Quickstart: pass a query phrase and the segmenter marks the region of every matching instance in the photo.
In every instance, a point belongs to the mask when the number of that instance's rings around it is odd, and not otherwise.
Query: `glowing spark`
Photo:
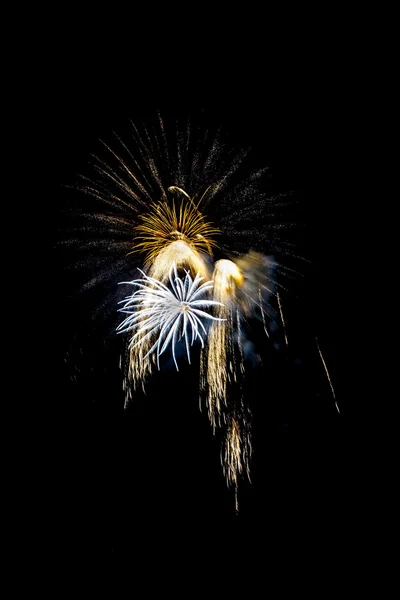
[[[234,292],[236,286],[240,286],[243,282],[243,274],[235,263],[230,260],[223,259],[216,262],[215,267],[215,274],[217,278],[215,285],[218,286],[218,293],[222,296],[228,297],[231,292]]]
[[[228,486],[233,486],[235,490],[235,499],[236,511],[238,511],[238,504],[237,491],[239,482],[238,479],[245,468],[247,475],[250,481],[249,468],[249,462],[252,450],[249,436],[246,430],[247,425],[246,421],[243,417],[240,419],[234,417],[229,419],[228,429],[226,433],[225,442],[221,459],[223,470]]]
[[[136,292],[122,301],[124,305],[121,311],[130,314],[119,326],[117,330],[121,333],[136,330],[130,341],[130,348],[133,349],[141,345],[147,340],[156,338],[144,359],[155,351],[157,355],[157,364],[159,369],[159,359],[170,343],[175,366],[179,371],[176,359],[175,347],[177,340],[184,337],[188,360],[190,364],[190,347],[198,337],[203,348],[204,342],[202,334],[207,335],[206,330],[200,317],[214,321],[223,320],[213,316],[201,309],[220,305],[222,303],[199,298],[213,288],[213,281],[208,281],[200,285],[203,279],[198,273],[193,281],[188,271],[183,282],[178,276],[175,263],[173,263],[169,271],[169,280],[171,289],[159,281],[142,273],[143,279],[126,282],[139,288]],[[191,330],[191,345],[189,341],[189,330]]]
[[[283,327],[285,340],[286,346],[288,346],[288,342],[287,338],[285,321],[283,315],[281,303],[280,298],[278,291],[276,295],[277,296],[278,304]]]
[[[177,186],[170,186],[168,189],[168,191],[177,191],[181,193],[190,201],[192,201],[189,195],[181,188]]]
[[[251,252],[236,261],[223,259],[216,262],[213,275],[214,283],[213,298],[223,306],[217,308],[216,315],[225,318],[225,322],[211,325],[206,352],[202,350],[200,379],[203,393],[206,399],[209,418],[214,430],[218,426],[223,426],[224,443],[221,453],[221,460],[227,484],[235,489],[235,504],[238,511],[238,493],[239,476],[245,471],[250,481],[249,466],[251,455],[251,414],[249,408],[244,403],[242,395],[242,385],[244,374],[244,353],[242,321],[243,316],[253,316],[256,307],[260,310],[264,329],[267,333],[264,308],[268,297],[273,293],[272,286],[273,281],[269,277],[272,273],[271,263],[266,257],[257,253]]]
[[[176,264],[177,268],[189,269],[193,273],[199,273],[204,278],[209,276],[206,260],[193,248],[193,246],[182,240],[183,241],[172,241],[161,250],[150,267],[149,270],[149,275],[153,278],[163,282],[168,280],[169,269],[172,263]]]
[[[203,378],[203,389],[207,387],[207,402],[210,421],[214,429],[219,424],[222,404],[226,404],[227,388],[228,382],[236,378],[234,339],[234,318],[233,305],[236,287],[242,284],[243,276],[236,264],[229,260],[222,259],[216,262],[213,275],[214,283],[213,298],[219,305],[216,311],[217,316],[225,320],[221,323],[212,325],[209,333],[207,349],[207,353],[201,356],[204,363],[202,368]]]
[[[258,294],[260,310],[261,310],[262,319],[264,331],[269,339],[270,336],[266,325],[264,309],[262,307],[262,300],[261,291],[261,287],[259,287]]]
[[[318,340],[316,337],[316,342],[320,357],[324,367],[332,393],[336,409],[340,415],[340,411],[336,400],[335,393],[331,379],[328,371],[327,366],[322,354],[321,350],[319,346]]]
[[[175,186],[170,186],[169,191],[180,191],[185,197],[177,207],[172,201],[172,207],[166,202],[159,203],[152,207],[150,211],[140,216],[140,223],[136,228],[137,236],[132,252],[145,252],[145,267],[153,265],[160,253],[168,248],[172,243],[176,242],[187,247],[187,253],[195,254],[201,252],[212,255],[212,248],[216,246],[213,236],[220,231],[205,220],[197,205],[193,201],[184,190]]]

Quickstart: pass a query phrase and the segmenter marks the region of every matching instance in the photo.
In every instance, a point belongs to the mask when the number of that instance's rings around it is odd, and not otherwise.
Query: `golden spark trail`
[[[249,462],[251,454],[250,430],[246,411],[243,404],[241,385],[241,378],[244,372],[244,360],[240,319],[243,308],[237,298],[237,292],[244,283],[244,276],[236,264],[229,260],[222,259],[216,262],[213,274],[214,286],[213,299],[223,304],[215,308],[217,316],[226,320],[212,324],[209,332],[207,351],[201,354],[201,386],[205,392],[208,415],[214,431],[217,425],[225,427],[223,448],[221,450],[221,461],[224,475],[228,486],[233,487],[235,491],[235,506],[238,511],[238,499],[237,494],[239,477],[245,469],[249,478]],[[234,384],[236,400],[229,398],[228,388],[230,384]]]
[[[234,487],[235,495],[235,504],[236,512],[238,512],[238,495],[239,477],[245,469],[248,478],[250,482],[249,462],[252,452],[250,438],[247,427],[248,425],[244,415],[239,418],[234,417],[230,417],[227,431],[226,432],[224,447],[221,453],[221,461],[224,475],[228,486]]]
[[[216,307],[216,316],[227,320],[212,324],[208,338],[208,349],[206,353],[202,351],[202,360],[204,364],[202,370],[204,378],[203,388],[207,388],[206,399],[210,421],[214,429],[220,424],[221,406],[226,403],[227,389],[228,382],[236,378],[234,342],[234,324],[233,303],[236,287],[243,283],[243,275],[233,261],[223,259],[216,262],[213,274],[214,288],[213,299],[224,305]]]
[[[259,301],[259,305],[262,317],[262,319],[264,331],[269,339],[270,336],[266,325],[266,324],[264,311],[262,305],[261,287],[259,287],[258,293]]]
[[[278,302],[278,304],[280,312],[281,319],[283,327],[285,340],[286,346],[288,346],[288,342],[286,332],[286,328],[285,321],[283,315],[280,298],[280,296],[278,292],[276,294]]]
[[[331,379],[328,370],[327,366],[321,351],[318,341],[316,337],[316,342],[320,357],[324,367],[332,393],[336,409],[340,415],[340,411],[336,400],[335,393]]]
[[[230,424],[226,438],[224,455],[222,463],[225,476],[228,482],[237,488],[238,484],[238,476],[242,471],[243,467],[242,463],[241,448],[241,439],[239,425],[235,419],[231,419]]]

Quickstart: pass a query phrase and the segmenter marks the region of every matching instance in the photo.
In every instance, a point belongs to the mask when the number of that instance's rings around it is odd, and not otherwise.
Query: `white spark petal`
[[[169,273],[170,290],[166,285],[142,272],[143,278],[123,283],[132,285],[139,289],[119,303],[124,305],[119,311],[129,314],[117,328],[118,333],[133,332],[130,342],[130,348],[137,347],[158,331],[157,339],[150,349],[145,358],[155,351],[157,352],[157,363],[159,369],[159,359],[170,343],[175,366],[179,371],[175,351],[176,340],[184,337],[187,357],[190,364],[190,350],[188,332],[191,328],[191,346],[198,337],[203,348],[204,340],[199,331],[199,325],[206,336],[207,332],[200,317],[216,321],[224,321],[225,319],[214,317],[202,309],[208,308],[216,305],[223,306],[221,302],[199,298],[204,294],[210,291],[214,285],[211,280],[199,285],[203,279],[198,272],[193,281],[188,271],[183,281],[178,275],[175,263],[172,263]]]

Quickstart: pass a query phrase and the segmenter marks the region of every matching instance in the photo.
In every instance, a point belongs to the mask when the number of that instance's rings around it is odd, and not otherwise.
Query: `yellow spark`
[[[190,244],[183,240],[178,241],[172,241],[167,245],[161,249],[155,258],[149,269],[149,275],[153,278],[163,282],[167,280],[170,267],[172,263],[175,263],[178,269],[181,268],[188,269],[194,274],[200,273],[200,276],[208,278],[209,275],[206,261],[202,255]]]
[[[265,316],[262,304],[261,287],[259,287],[258,291],[259,305],[262,317],[263,327],[266,334],[268,338],[270,337],[269,334],[266,324]]]
[[[330,377],[328,369],[318,342],[318,340],[316,337],[316,342],[320,357],[323,364],[332,393],[336,409],[340,415],[340,411],[336,400],[334,388]]]
[[[146,355],[152,346],[154,342],[153,336],[151,336],[143,341],[140,345],[134,348],[129,348],[128,379],[132,382],[134,390],[136,390],[140,382],[143,392],[145,392],[144,384],[148,376],[151,374],[156,363],[154,355],[150,355],[146,357]]]
[[[239,481],[239,477],[245,469],[249,478],[249,461],[251,453],[251,446],[249,434],[246,430],[246,426],[243,417],[240,421],[235,418],[230,418],[229,425],[226,434],[225,443],[221,459],[224,474],[228,486],[233,486],[235,490],[235,501],[236,511],[238,511],[238,502],[237,493]]]
[[[240,269],[232,260],[222,259],[215,263],[213,278],[214,280],[214,295],[219,295],[221,299],[219,301],[224,302],[229,301],[232,296],[234,297],[234,293],[236,288],[241,286],[244,280],[243,275]]]
[[[202,389],[205,393],[209,419],[215,432],[216,425],[226,427],[224,445],[221,451],[221,460],[223,471],[227,484],[235,488],[235,507],[238,512],[238,501],[237,490],[240,476],[245,468],[249,478],[249,461],[251,453],[250,435],[244,412],[238,417],[233,416],[227,406],[228,385],[231,383],[238,384],[244,371],[244,361],[241,335],[240,314],[241,304],[236,294],[244,282],[244,275],[235,262],[223,259],[216,262],[213,274],[214,289],[213,299],[223,304],[216,307],[216,316],[226,320],[213,323],[209,331],[207,349],[202,351],[200,376]]]
[[[223,305],[216,307],[216,316],[226,320],[213,323],[209,331],[207,351],[202,351],[202,366],[201,370],[202,382],[202,388],[206,390],[206,399],[210,421],[214,429],[220,424],[221,410],[222,405],[226,404],[227,388],[228,382],[236,379],[236,370],[234,340],[234,318],[233,305],[236,290],[243,282],[243,275],[235,263],[229,260],[222,259],[215,263],[213,275],[214,286],[213,299]]]
[[[278,292],[276,294],[278,302],[278,304],[280,312],[281,319],[283,327],[285,340],[285,341],[287,347],[288,343],[286,332],[286,328],[285,321],[283,315],[281,303],[280,298],[280,296]]]
[[[220,232],[212,223],[206,221],[198,206],[202,197],[197,206],[184,190],[172,185],[169,191],[179,190],[184,197],[177,206],[174,199],[171,205],[166,202],[161,202],[150,209],[150,211],[140,216],[141,223],[136,228],[136,240],[131,252],[143,252],[145,256],[145,268],[149,268],[156,260],[162,251],[169,247],[171,243],[179,242],[194,252],[212,255],[212,248],[216,246],[214,236]]]
[[[223,468],[226,479],[228,483],[237,487],[238,483],[238,475],[242,473],[243,468],[241,446],[241,438],[239,425],[236,419],[231,419],[226,437],[223,461]]]

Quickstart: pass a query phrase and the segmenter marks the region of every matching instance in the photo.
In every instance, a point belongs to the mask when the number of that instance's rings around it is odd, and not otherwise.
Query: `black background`
[[[43,513],[51,546],[72,555],[79,553],[109,558],[138,552],[167,561],[173,548],[227,558],[254,555],[288,564],[291,559],[332,566],[346,553],[350,538],[348,525],[355,509],[351,499],[354,486],[354,455],[350,430],[351,403],[339,381],[337,359],[341,339],[342,315],[339,297],[338,222],[341,208],[333,186],[340,165],[340,145],[334,112],[324,89],[304,99],[300,84],[275,101],[268,93],[250,104],[235,102],[206,103],[203,109],[212,123],[221,123],[238,146],[251,144],[257,157],[270,163],[274,190],[294,190],[301,201],[305,230],[304,248],[311,262],[296,298],[287,304],[289,347],[272,356],[269,368],[254,373],[250,378],[248,392],[254,416],[254,454],[251,466],[252,485],[244,480],[239,491],[240,511],[236,516],[232,493],[228,491],[221,471],[218,440],[213,437],[205,413],[199,412],[196,386],[191,384],[194,374],[190,369],[179,378],[173,372],[149,385],[149,392],[124,413],[119,362],[120,340],[102,340],[102,331],[96,332],[83,350],[80,373],[75,382],[71,376],[71,365],[66,357],[75,321],[85,330],[85,316],[76,304],[72,310],[64,297],[49,313],[55,318],[48,343],[49,401],[44,421]],[[177,115],[192,111],[175,92],[176,104],[139,100],[140,94],[119,88],[116,95],[83,79],[79,82],[72,79],[53,92],[52,185],[53,244],[62,225],[63,185],[84,169],[94,143],[130,118],[139,123],[157,108]],[[68,294],[68,277],[56,251],[50,253],[50,290],[55,297]],[[341,414],[336,411],[329,385],[316,348],[316,335],[329,368]],[[60,322],[59,306],[68,313]]]

